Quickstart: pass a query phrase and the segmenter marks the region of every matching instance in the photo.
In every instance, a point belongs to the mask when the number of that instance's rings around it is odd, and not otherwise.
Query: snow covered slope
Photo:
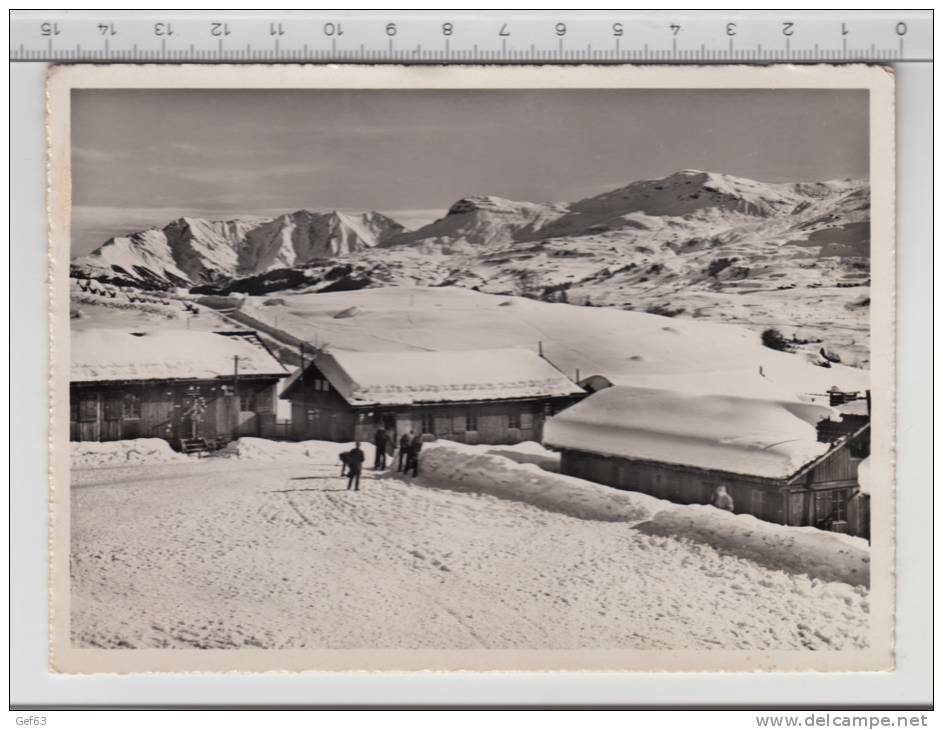
[[[377,280],[398,283],[447,283],[488,292],[631,309],[690,318],[706,318],[746,325],[758,331],[775,326],[788,337],[810,341],[812,351],[823,345],[849,363],[866,365],[869,359],[868,328],[870,267],[869,187],[865,182],[845,180],[820,183],[768,184],[726,175],[687,170],[656,180],[643,181],[571,204],[542,208],[541,222],[520,222],[513,230],[493,228],[493,213],[478,211],[453,215],[408,235],[414,246],[434,243],[441,252],[444,227],[455,217],[456,237],[465,240],[464,230],[490,225],[489,245],[467,253],[467,248],[452,250],[450,257],[400,255],[395,264],[384,250],[361,260],[365,273]]]
[[[379,245],[385,238],[403,231],[403,227],[392,219],[375,212],[356,214],[339,212],[321,213],[302,210],[273,219],[247,218],[219,221],[183,217],[160,229],[151,229],[128,236],[113,238],[91,253],[72,261],[73,276],[158,286],[179,286],[226,280],[290,266],[313,259],[346,255]]]
[[[454,287],[390,287],[327,293],[281,293],[276,297],[249,297],[233,315],[239,323],[284,340],[299,339],[315,345],[358,351],[446,350],[521,347],[536,351],[541,341],[546,358],[570,377],[602,374],[617,383],[698,393],[720,393],[788,400],[805,393],[824,393],[832,384],[851,391],[868,388],[868,372],[835,364],[830,368],[816,367],[806,355],[774,351],[762,345],[759,336],[746,328],[700,320],[672,319],[640,312],[543,302],[524,298],[490,295]]]
[[[453,204],[444,217],[413,232],[377,213],[358,215],[299,212],[274,219],[216,222],[182,218],[169,226],[111,240],[91,255],[74,261],[74,276],[117,277],[141,284],[207,284],[220,290],[258,293],[305,287],[329,291],[398,285],[457,286],[493,293],[651,312],[675,317],[711,319],[748,326],[758,333],[773,327],[811,353],[823,347],[847,364],[866,366],[869,361],[870,197],[868,182],[851,180],[802,183],[767,183],[711,172],[684,170],[659,179],[634,182],[614,190],[571,203],[524,203],[489,195],[468,196]]]

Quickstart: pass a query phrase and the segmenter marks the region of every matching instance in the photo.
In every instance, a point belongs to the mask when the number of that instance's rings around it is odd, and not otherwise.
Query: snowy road
[[[646,535],[621,523],[584,520],[489,496],[450,491],[367,470],[359,493],[346,492],[336,463],[322,458],[287,463],[210,459],[198,462],[83,469],[72,472],[72,636],[83,647],[278,648],[634,648],[823,649],[863,647],[868,626],[867,589],[786,574],[673,537]]]

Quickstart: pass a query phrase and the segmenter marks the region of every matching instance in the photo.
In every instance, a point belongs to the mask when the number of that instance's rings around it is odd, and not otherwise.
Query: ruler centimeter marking
[[[253,62],[444,63],[612,63],[847,62],[856,61],[919,62],[932,61],[932,14],[921,11],[798,12],[789,14],[704,12],[612,15],[588,12],[577,15],[482,13],[471,16],[457,13],[334,16],[291,14],[129,11],[125,13],[12,11],[10,61],[69,62]]]

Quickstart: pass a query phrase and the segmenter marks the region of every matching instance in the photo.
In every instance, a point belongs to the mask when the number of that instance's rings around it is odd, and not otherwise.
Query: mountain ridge
[[[74,260],[71,275],[141,288],[185,287],[196,294],[323,292],[395,286],[457,286],[489,293],[738,323],[756,329],[779,328],[789,337],[826,342],[850,362],[867,363],[870,268],[870,191],[867,181],[845,179],[820,182],[767,183],[702,170],[682,170],[659,179],[637,181],[570,203],[533,203],[489,195],[468,195],[453,203],[442,217],[411,232],[382,213],[315,213],[303,210],[274,217],[211,221],[182,217],[165,226],[110,240],[92,255]]]
[[[312,259],[342,256],[378,246],[384,238],[406,231],[400,223],[375,211],[360,213],[316,212],[303,209],[271,218],[244,216],[223,220],[213,220],[183,216],[162,227],[155,227],[125,236],[113,237],[93,251],[72,261],[73,275],[117,281],[122,283],[155,288],[207,284],[291,266]]]

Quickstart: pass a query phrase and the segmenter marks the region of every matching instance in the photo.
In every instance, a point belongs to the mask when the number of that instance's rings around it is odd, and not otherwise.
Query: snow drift
[[[166,440],[158,438],[142,438],[109,442],[71,442],[71,466],[76,469],[126,465],[177,462],[185,462],[189,460],[188,456],[173,451]]]
[[[649,519],[663,506],[663,501],[645,494],[614,490],[598,484],[547,472],[535,464],[519,463],[507,457],[487,452],[472,452],[461,446],[446,442],[437,442],[426,447],[421,454],[421,473],[432,479],[441,478],[468,491],[479,491],[503,498],[526,502],[534,506],[584,519],[634,523]]]
[[[290,461],[310,459],[317,459],[330,462],[335,460],[339,464],[339,454],[354,447],[354,443],[337,443],[313,440],[298,442],[280,442],[254,437],[242,437],[226,445],[213,455],[219,458],[233,458],[257,461]],[[374,453],[372,445],[362,443],[361,448],[365,454],[365,463],[372,463]]]
[[[618,490],[573,477],[549,473],[532,464],[520,464],[497,454],[471,452],[466,448],[445,442],[432,444],[422,451],[420,471],[427,483],[445,480],[449,487],[462,491],[476,491],[584,519],[611,522],[625,522],[634,529],[650,534],[707,544],[721,552],[734,555],[786,573],[803,574],[825,581],[838,581],[854,585],[869,585],[869,553],[866,541],[813,528],[783,526],[765,522],[748,515],[735,515],[704,505],[680,505],[639,493]]]

